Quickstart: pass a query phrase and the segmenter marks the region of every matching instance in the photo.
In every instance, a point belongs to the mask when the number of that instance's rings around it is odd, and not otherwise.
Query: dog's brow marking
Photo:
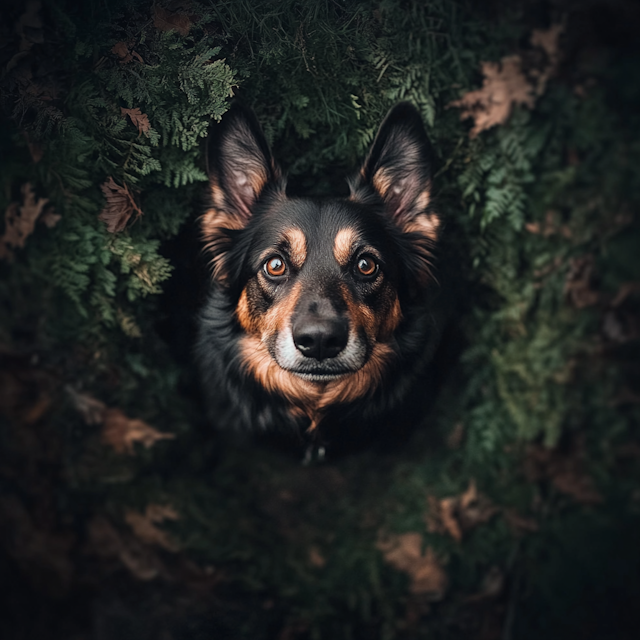
[[[347,265],[351,256],[351,251],[357,237],[357,235],[354,229],[348,227],[339,230],[334,239],[333,253],[336,260],[342,267]]]
[[[289,258],[292,264],[296,268],[300,269],[306,260],[307,254],[307,244],[305,234],[298,228],[293,227],[285,230],[282,236],[283,240],[288,243],[290,252]]]

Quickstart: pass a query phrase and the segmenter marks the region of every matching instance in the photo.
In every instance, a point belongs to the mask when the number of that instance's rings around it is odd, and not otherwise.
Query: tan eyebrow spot
[[[307,254],[307,244],[305,235],[299,228],[291,227],[293,228],[286,229],[282,235],[282,240],[289,245],[289,258],[293,266],[298,269],[301,268],[306,260]]]
[[[355,230],[351,228],[344,228],[339,230],[334,239],[333,253],[336,260],[342,267],[347,265],[351,256],[353,246],[358,237]]]

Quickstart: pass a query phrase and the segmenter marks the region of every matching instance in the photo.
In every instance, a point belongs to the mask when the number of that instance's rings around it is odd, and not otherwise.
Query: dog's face
[[[430,147],[419,116],[414,108],[404,103],[393,109],[381,127],[370,154],[358,177],[352,182],[350,199],[326,201],[286,197],[283,181],[253,114],[239,108],[231,109],[211,136],[208,156],[212,205],[202,218],[203,235],[211,255],[214,281],[226,290],[235,307],[235,318],[242,332],[238,352],[244,369],[268,390],[290,399],[293,409],[309,415],[315,422],[328,405],[352,401],[378,386],[394,356],[394,334],[403,321],[403,308],[429,282],[431,249],[437,238],[439,220],[430,207]]]

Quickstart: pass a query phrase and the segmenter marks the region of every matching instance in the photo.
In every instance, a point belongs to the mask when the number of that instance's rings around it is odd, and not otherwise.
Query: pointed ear
[[[210,205],[201,219],[201,228],[206,250],[211,254],[214,279],[225,281],[224,256],[230,247],[232,233],[245,227],[253,215],[254,206],[270,184],[281,188],[281,174],[273,159],[265,138],[253,112],[234,103],[219,124],[213,127],[207,142],[207,170],[209,177]]]
[[[437,239],[440,220],[431,207],[431,172],[432,150],[420,115],[417,109],[409,103],[401,103],[391,109],[381,126],[359,175],[351,185],[352,199],[359,200],[367,198],[373,191],[383,200],[389,216],[405,233],[419,233],[432,243]]]

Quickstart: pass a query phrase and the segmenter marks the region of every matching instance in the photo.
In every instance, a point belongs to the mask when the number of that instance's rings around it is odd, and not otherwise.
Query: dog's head
[[[201,221],[203,237],[212,260],[214,282],[226,290],[235,307],[235,319],[242,333],[239,348],[243,367],[266,389],[290,400],[293,409],[310,416],[314,425],[328,405],[352,401],[377,387],[394,356],[395,335],[403,321],[404,310],[432,278],[430,267],[431,250],[438,236],[439,219],[431,207],[430,146],[418,111],[407,103],[393,108],[383,123],[359,175],[350,183],[351,195],[348,199],[319,200],[287,197],[283,180],[253,113],[234,106],[210,135],[208,155],[211,203]]]

